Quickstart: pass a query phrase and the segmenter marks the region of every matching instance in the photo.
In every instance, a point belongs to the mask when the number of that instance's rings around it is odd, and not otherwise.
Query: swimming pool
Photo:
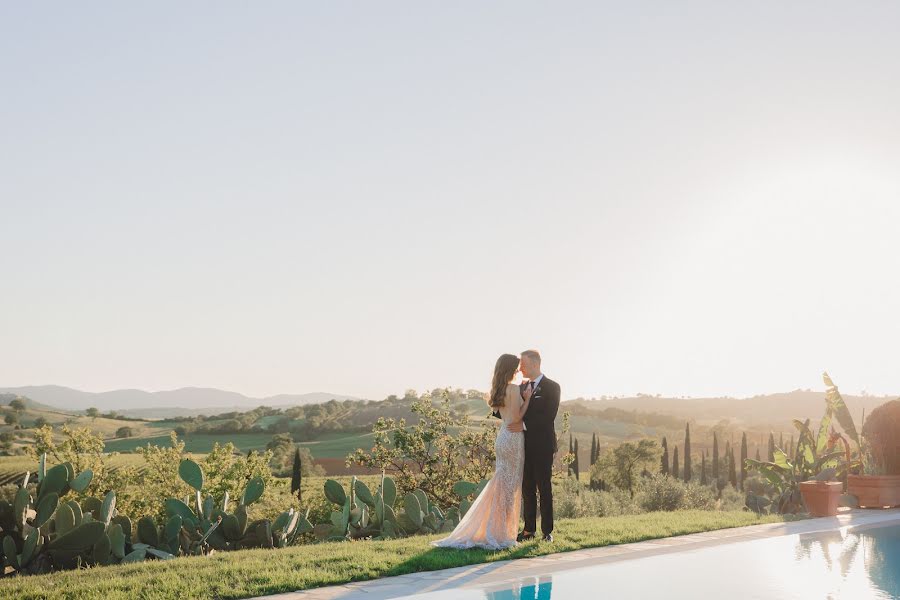
[[[405,597],[421,600],[527,600],[632,599],[664,598],[674,600],[714,597],[745,600],[867,599],[882,600],[900,598],[900,524],[845,528],[830,531],[782,536],[713,546],[568,570],[538,577],[524,576],[515,581],[475,587],[463,587]]]

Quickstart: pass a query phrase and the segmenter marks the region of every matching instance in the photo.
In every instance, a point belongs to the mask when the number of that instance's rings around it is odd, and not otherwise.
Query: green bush
[[[603,508],[600,496],[601,492],[592,491],[586,488],[583,484],[570,475],[558,483],[554,488],[554,516],[558,518],[571,518],[594,517],[603,515]]]
[[[874,409],[865,422],[862,433],[869,446],[872,456],[878,467],[885,475],[900,475],[900,398],[881,405]]]
[[[717,501],[715,492],[712,487],[694,482],[686,483],[680,480],[660,475],[653,476],[642,479],[636,499],[637,505],[645,512],[660,511],[689,510],[716,510],[721,509],[721,503]],[[738,494],[738,511],[743,504],[743,497]]]
[[[608,517],[639,514],[641,510],[626,491],[615,488],[611,490],[599,492],[600,516]]]
[[[675,478],[659,474],[643,478],[639,485],[636,501],[643,511],[671,511],[681,509],[687,485]]]

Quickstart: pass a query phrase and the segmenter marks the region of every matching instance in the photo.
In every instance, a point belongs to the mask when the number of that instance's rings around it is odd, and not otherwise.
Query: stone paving
[[[844,511],[836,517],[817,518],[787,523],[766,524],[713,531],[627,544],[586,549],[537,557],[494,562],[442,570],[416,573],[367,581],[259,597],[269,600],[385,600],[439,591],[489,586],[516,581],[525,575],[536,578],[574,569],[614,562],[718,545],[785,535],[804,534],[834,530],[845,527],[861,527],[891,523],[900,523],[900,509],[874,511],[862,510]]]

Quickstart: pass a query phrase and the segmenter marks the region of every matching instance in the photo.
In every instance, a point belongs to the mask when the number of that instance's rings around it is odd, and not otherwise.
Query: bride
[[[492,410],[499,412],[502,420],[495,443],[496,462],[494,475],[450,535],[443,539],[432,542],[437,547],[502,549],[516,545],[522,497],[522,483],[524,463],[524,433],[509,431],[507,426],[511,423],[521,422],[530,402],[530,389],[526,388],[524,400],[518,385],[511,382],[519,370],[519,358],[514,355],[502,354],[496,362],[491,390],[488,403]]]

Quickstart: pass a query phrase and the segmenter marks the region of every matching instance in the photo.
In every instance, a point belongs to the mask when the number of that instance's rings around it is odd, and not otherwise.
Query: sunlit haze
[[[565,398],[644,393],[739,396],[819,387],[826,368],[846,392],[897,393],[900,285],[900,35],[900,4],[825,2],[558,3],[354,2],[245,4],[236,2],[6,3],[0,9],[0,386],[59,384],[91,391],[209,386],[255,395],[325,391],[368,398],[444,386],[487,389],[497,355],[536,347]]]

